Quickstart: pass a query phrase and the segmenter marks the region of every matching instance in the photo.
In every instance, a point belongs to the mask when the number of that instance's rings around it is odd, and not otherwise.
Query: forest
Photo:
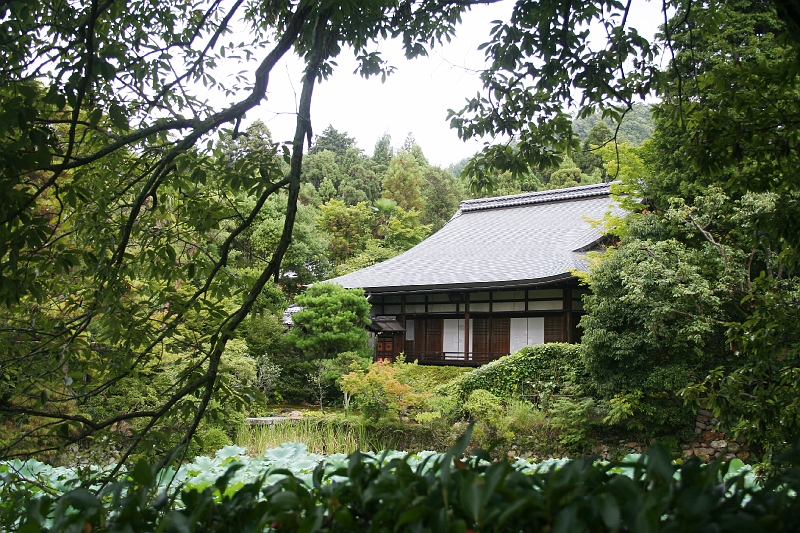
[[[0,460],[38,458],[57,466],[89,451],[90,462],[110,465],[100,489],[91,475],[63,499],[40,484],[3,481],[4,527],[12,530],[126,528],[125,516],[142,516],[144,529],[176,527],[187,516],[211,530],[220,526],[202,509],[245,507],[254,513],[253,530],[351,530],[384,523],[376,502],[392,502],[409,530],[525,530],[533,519],[561,531],[678,530],[712,524],[722,531],[757,523],[760,530],[791,531],[798,518],[796,436],[800,433],[798,307],[798,169],[800,165],[800,13],[790,0],[663,1],[664,24],[651,42],[627,22],[635,2],[572,0],[516,1],[510,20],[497,22],[487,43],[482,92],[448,112],[451,125],[463,139],[488,136],[500,140],[447,170],[431,166],[411,133],[399,147],[384,135],[370,155],[332,125],[312,135],[313,88],[338,73],[335,58],[353,52],[362,76],[390,76],[394,69],[376,50],[382,40],[399,38],[409,61],[457,35],[461,13],[477,2],[184,2],[0,2],[0,160]],[[411,364],[371,365],[366,347],[367,306],[363,295],[316,282],[391,258],[443,226],[464,198],[564,187],[610,180],[628,215],[602,220],[612,246],[591,255],[589,272],[577,273],[588,287],[581,345],[535,346],[512,355],[503,363],[463,374]],[[226,449],[248,416],[262,415],[267,402],[348,404],[351,398],[364,419],[408,424],[457,446],[413,470],[404,458],[382,464],[355,454],[346,467],[316,468],[307,485],[289,471],[274,486],[227,485],[236,467],[197,488],[170,495],[173,510],[159,494],[159,477],[167,465]],[[293,142],[275,143],[263,123],[240,127],[245,114],[264,100],[272,70],[285,53],[304,60]],[[605,439],[662,444],[621,466],[578,461],[521,479],[492,445],[504,442],[513,457],[523,444],[539,456],[590,453]],[[695,431],[691,424],[701,410],[723,430],[761,480],[729,472],[731,466],[668,454]],[[387,479],[408,487],[432,487],[411,515],[395,490],[371,501],[366,495]],[[224,83],[213,77],[213,66],[234,56],[253,70]],[[556,507],[547,507],[555,479],[576,489]],[[304,308],[286,334],[281,314],[291,301]],[[490,451],[462,463],[467,438]],[[604,28],[604,47],[586,44],[592,23]],[[514,521],[518,509],[535,501],[543,514]],[[533,383],[538,405],[518,393],[517,382]],[[229,97],[221,106],[205,98],[213,87]],[[231,31],[233,19],[248,26],[247,37]],[[422,449],[422,438],[404,449]]]

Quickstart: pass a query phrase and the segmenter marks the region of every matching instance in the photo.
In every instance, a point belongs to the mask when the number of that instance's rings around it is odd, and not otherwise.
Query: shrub
[[[540,431],[547,426],[548,422],[546,412],[538,408],[526,400],[513,399],[508,402],[507,413],[509,420],[509,428],[517,435],[532,436]]]
[[[486,437],[490,441],[509,440],[513,439],[513,434],[509,429],[509,420],[506,414],[506,408],[501,399],[490,392],[482,389],[478,389],[472,392],[464,405],[464,409],[476,424],[476,438],[482,442]]]
[[[192,458],[203,455],[210,455],[226,446],[232,444],[232,440],[222,427],[201,425],[188,447],[187,457]]]
[[[505,407],[499,398],[487,390],[479,389],[472,392],[464,406],[465,411],[475,419],[486,420],[495,419],[505,413]]]
[[[481,389],[489,391],[500,398],[509,399],[515,397],[528,397],[536,402],[542,395],[557,391],[566,384],[576,383],[583,374],[582,349],[581,345],[561,343],[550,343],[526,347],[511,355],[506,356],[458,377],[449,383],[440,387],[436,392],[454,395],[463,403],[473,391]]]
[[[584,452],[594,441],[590,438],[592,426],[598,419],[596,406],[594,398],[588,397],[578,398],[560,397],[554,401],[549,413],[551,415],[550,423],[557,432],[557,441],[569,451]]]
[[[256,362],[251,356],[246,342],[241,339],[230,339],[226,345],[221,361],[221,371],[229,376],[230,384],[236,388],[251,387],[255,385],[257,377],[257,367]]]
[[[313,385],[308,379],[316,370],[315,365],[298,354],[289,353],[273,360],[280,368],[280,378],[275,384],[273,395],[282,399],[285,403],[293,405],[306,404],[312,404],[316,402],[316,394]]]
[[[401,354],[393,365],[396,369],[398,380],[411,386],[412,390],[420,393],[432,391],[437,387],[474,370],[468,367],[419,365],[416,361],[407,363],[403,354]]]
[[[273,396],[277,396],[276,391],[279,385],[282,371],[281,366],[272,361],[270,357],[266,355],[262,355],[255,359],[257,375],[255,383],[255,387],[265,395],[268,399]]]
[[[505,401],[486,390],[479,389],[472,392],[463,406],[464,410],[476,424],[473,438],[480,447],[497,447],[499,452],[503,452],[499,445],[504,444],[506,449],[529,450],[542,448],[537,443],[548,442],[551,425],[546,412],[524,399],[510,399]]]
[[[397,377],[397,367],[391,364],[378,362],[370,365],[366,372],[362,370],[356,370],[342,377],[341,385],[342,390],[353,396],[363,416],[373,420],[378,420],[383,416],[390,413],[398,415],[405,414],[408,409],[414,407],[421,407],[425,395],[413,392],[410,386],[399,381]]]

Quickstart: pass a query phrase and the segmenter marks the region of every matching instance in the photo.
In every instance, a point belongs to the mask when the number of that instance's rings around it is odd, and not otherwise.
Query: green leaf
[[[573,504],[569,504],[561,509],[555,518],[553,525],[553,533],[582,533],[585,528],[585,524],[577,517],[577,507]]]
[[[129,126],[125,110],[123,107],[116,103],[112,103],[109,107],[108,111],[110,120],[114,126],[122,130],[128,130]]]
[[[96,108],[90,113],[88,122],[92,127],[96,127],[99,123],[99,122],[102,117],[102,108]]]
[[[154,470],[153,468],[146,459],[139,459],[130,473],[131,479],[140,485],[145,486],[151,486],[155,479]]]
[[[620,510],[616,500],[611,494],[604,492],[599,497],[600,512],[604,525],[612,531],[618,531],[620,526]]]

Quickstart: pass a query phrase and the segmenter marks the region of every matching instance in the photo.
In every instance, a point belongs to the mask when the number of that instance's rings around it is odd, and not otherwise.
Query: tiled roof
[[[488,198],[482,198],[463,201],[460,206],[459,213],[479,210],[509,207],[568,200],[600,196],[607,196],[609,192],[609,183],[601,183],[562,189],[551,190]]]
[[[609,184],[598,184],[564,189],[464,201],[455,216],[439,231],[408,251],[382,263],[330,280],[346,287],[359,287],[371,292],[384,292],[414,290],[438,290],[486,287],[517,286],[550,282],[571,277],[570,271],[586,269],[582,253],[601,237],[599,229],[593,228],[589,220],[600,220],[606,212],[619,209],[609,195]]]

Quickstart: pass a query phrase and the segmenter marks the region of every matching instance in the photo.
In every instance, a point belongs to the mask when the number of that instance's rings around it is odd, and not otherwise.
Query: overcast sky
[[[492,20],[507,20],[514,3],[506,1],[496,4],[476,7],[466,13],[453,41],[433,50],[428,58],[405,60],[398,41],[383,43],[379,50],[398,70],[382,84],[379,78],[364,79],[352,72],[357,68],[350,51],[344,49],[337,59],[338,66],[331,77],[316,86],[312,100],[311,119],[315,134],[321,133],[329,124],[355,138],[360,148],[371,156],[376,141],[387,131],[391,136],[393,146],[400,147],[410,131],[430,162],[444,167],[476,152],[482,147],[482,140],[462,142],[447,121],[447,109],[461,109],[466,98],[481,90],[478,72],[484,65],[484,54],[476,48],[488,40]],[[294,114],[299,96],[302,65],[293,55],[277,66],[271,74],[267,101],[247,115],[248,122],[259,118],[267,124],[277,142],[292,139],[295,125]],[[661,2],[646,2],[638,0],[629,20],[643,35],[652,36],[661,20],[659,10]]]

